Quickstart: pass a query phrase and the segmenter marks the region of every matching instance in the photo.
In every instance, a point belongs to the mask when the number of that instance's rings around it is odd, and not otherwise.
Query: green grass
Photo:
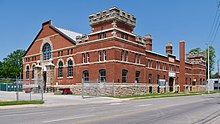
[[[6,106],[15,105],[19,105],[32,104],[42,104],[45,102],[43,101],[38,100],[34,100],[32,101],[0,101],[0,106]]]
[[[166,93],[162,94],[147,94],[143,95],[129,96],[116,96],[113,98],[128,98],[134,100],[145,99],[158,98],[173,97],[188,96],[202,95],[200,94],[202,93],[187,93],[189,94],[181,93]]]

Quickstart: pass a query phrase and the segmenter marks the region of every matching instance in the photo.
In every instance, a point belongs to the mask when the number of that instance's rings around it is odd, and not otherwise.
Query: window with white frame
[[[35,68],[35,65],[33,65],[32,68],[32,81],[34,78],[35,73],[34,75]]]
[[[160,62],[157,61],[156,64],[156,69],[160,69]]]
[[[124,69],[122,71],[122,83],[127,83],[127,75],[128,71]]]
[[[101,69],[99,72],[100,78],[101,83],[102,82],[106,82],[106,70],[105,69]]]
[[[72,77],[73,75],[73,61],[72,60],[68,60],[68,77]]]
[[[86,63],[86,60],[85,53],[82,53],[82,63]]]
[[[84,70],[86,71],[83,71],[83,80],[87,82],[89,82],[89,74],[88,70]]]
[[[140,71],[136,71],[136,75],[135,73],[137,83],[141,82],[140,81]]]
[[[61,61],[59,61],[58,66],[58,77],[63,77],[63,62]]]
[[[148,81],[150,85],[152,82],[152,74],[149,74],[148,77]]]
[[[128,51],[126,51],[126,62],[128,62]]]
[[[148,67],[151,68],[152,68],[152,60],[148,59]]]
[[[121,53],[121,61],[124,61],[124,50],[122,50]]]
[[[105,62],[107,60],[106,51],[107,50],[103,50],[103,56]]]
[[[140,54],[138,54],[137,57],[137,63],[140,64]]]
[[[49,60],[51,57],[51,47],[49,43],[46,43],[43,47],[43,60]]]
[[[86,53],[87,61],[88,64],[90,61],[90,54],[88,53]]]
[[[29,75],[30,67],[28,65],[26,68],[26,79],[28,80],[29,79]]]
[[[102,55],[101,51],[98,51],[99,59],[99,61],[102,61]]]

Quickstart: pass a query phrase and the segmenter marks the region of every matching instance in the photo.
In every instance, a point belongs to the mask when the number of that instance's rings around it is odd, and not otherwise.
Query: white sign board
[[[169,72],[168,76],[171,77],[176,77],[176,73],[172,72]]]

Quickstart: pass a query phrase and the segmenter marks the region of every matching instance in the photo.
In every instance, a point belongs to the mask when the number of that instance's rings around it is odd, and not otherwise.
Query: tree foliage
[[[4,57],[3,62],[0,62],[0,76],[3,77],[7,78],[8,77],[12,77],[10,78],[14,77],[13,78],[21,76],[19,75],[22,74],[23,69],[22,65],[23,65],[22,61],[22,57],[25,52],[25,50],[17,49],[19,50],[16,50],[11,53],[5,58]]]
[[[215,67],[214,67],[216,54],[215,56],[215,50],[213,46],[209,46],[209,59],[210,67],[209,65],[210,71],[210,75],[213,70],[214,72]],[[206,50],[206,65],[208,71],[208,47]]]
[[[200,48],[196,48],[189,51],[191,52],[188,53],[198,54],[196,53],[201,53],[202,51],[202,49]]]

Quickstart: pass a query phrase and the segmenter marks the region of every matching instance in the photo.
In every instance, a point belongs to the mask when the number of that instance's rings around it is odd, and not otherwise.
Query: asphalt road
[[[62,106],[50,107],[28,108],[8,110],[0,110],[0,124],[73,124],[77,123],[84,124],[220,124],[220,94],[215,94],[213,95],[191,96],[186,97],[168,98],[158,99],[138,100],[134,100],[119,102],[99,104],[76,105]]]

